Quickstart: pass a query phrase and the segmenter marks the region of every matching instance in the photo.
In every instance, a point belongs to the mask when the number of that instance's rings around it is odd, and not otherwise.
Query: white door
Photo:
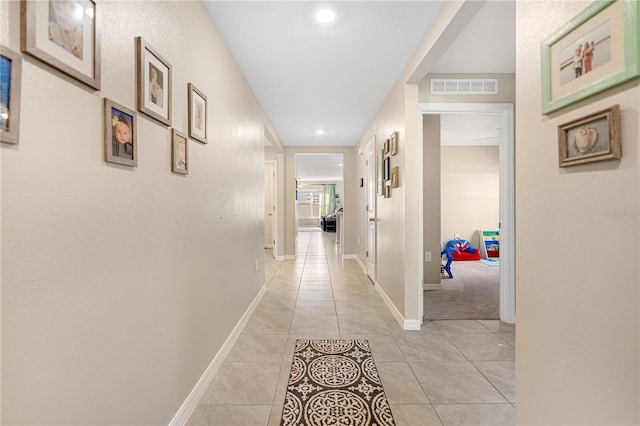
[[[367,175],[366,190],[366,207],[367,229],[367,241],[366,262],[367,274],[375,283],[376,261],[376,194],[377,190],[376,169],[375,142],[375,136],[366,144],[366,171]]]
[[[264,190],[265,196],[264,209],[265,219],[264,223],[265,237],[265,248],[273,248],[274,239],[273,234],[273,214],[275,209],[273,199],[274,163],[265,163],[264,168],[264,183],[265,181]]]

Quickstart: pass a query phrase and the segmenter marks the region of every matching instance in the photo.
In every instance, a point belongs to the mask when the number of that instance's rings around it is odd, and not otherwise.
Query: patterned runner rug
[[[373,426],[395,425],[394,420],[373,360],[367,340],[336,340],[297,340],[281,421],[282,426],[298,425]]]

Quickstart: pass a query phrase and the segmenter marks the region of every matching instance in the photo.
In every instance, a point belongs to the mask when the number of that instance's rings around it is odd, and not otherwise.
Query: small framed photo
[[[619,104],[613,107],[565,124],[558,127],[559,143],[559,166],[564,167],[587,163],[621,158],[620,115]]]
[[[175,129],[172,129],[172,172],[188,175],[188,140],[183,134],[179,132]]]
[[[391,196],[391,186],[389,185],[385,185],[384,188],[384,198],[390,198]]]
[[[377,196],[383,196],[384,192],[384,149],[380,149],[377,154],[377,163],[376,161],[377,167]]]
[[[137,69],[137,105],[139,111],[154,119],[166,125],[171,125],[171,108],[172,68],[168,61],[161,56],[156,50],[143,41],[142,37],[136,37]]]
[[[384,153],[387,154],[390,152],[390,142],[388,138],[384,143],[383,146]]]
[[[207,97],[191,83],[188,83],[188,117],[189,123],[188,132],[190,137],[203,143],[207,143],[207,115],[208,111],[207,104]]]
[[[388,157],[387,156],[384,160],[384,180],[385,182],[390,180],[390,158]]]
[[[136,113],[133,111],[104,97],[104,139],[105,161],[118,164],[130,166],[137,166],[137,132]]]
[[[541,50],[542,80],[542,113],[547,114],[625,82],[640,75],[638,52],[640,41],[640,14],[638,1],[607,0],[593,2],[582,12],[542,43]]]
[[[0,46],[0,141],[6,143],[17,144],[19,140],[20,102],[22,57],[17,53],[9,49],[4,46]]]
[[[101,80],[100,11],[99,3],[93,0],[68,0],[32,1],[22,1],[21,8],[21,50],[46,63],[96,90],[100,90]]]
[[[390,187],[395,188],[399,186],[399,168],[398,166],[391,168],[391,182]]]
[[[390,152],[392,156],[395,156],[398,152],[398,132],[396,131],[395,133],[394,131],[390,137]]]

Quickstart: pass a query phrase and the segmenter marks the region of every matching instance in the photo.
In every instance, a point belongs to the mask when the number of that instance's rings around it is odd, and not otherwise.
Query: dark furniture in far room
[[[322,231],[327,232],[336,232],[336,217],[334,216],[323,216],[321,219],[321,227]]]

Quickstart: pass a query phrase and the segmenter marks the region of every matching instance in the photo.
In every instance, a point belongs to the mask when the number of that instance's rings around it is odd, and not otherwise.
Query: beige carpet
[[[326,339],[328,340],[297,340],[295,351],[282,414],[281,426],[297,426],[301,425],[314,426],[393,426],[395,423],[372,357],[367,340]]]
[[[454,278],[441,280],[443,290],[424,291],[424,320],[476,319],[499,319],[499,267],[485,264],[479,261],[459,261],[452,264],[451,268]]]

